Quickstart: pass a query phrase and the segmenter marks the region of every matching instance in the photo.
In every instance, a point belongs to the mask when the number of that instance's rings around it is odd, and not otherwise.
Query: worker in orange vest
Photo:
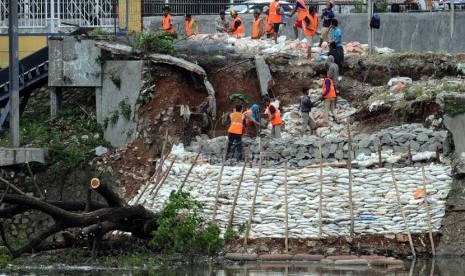
[[[277,43],[277,39],[279,35],[279,27],[282,22],[282,17],[281,8],[279,2],[279,0],[275,0],[270,3],[269,12],[269,19],[272,24],[274,32],[273,36],[274,36],[275,43]]]
[[[271,135],[275,138],[281,138],[281,127],[283,123],[280,112],[278,108],[275,104],[276,103],[272,103],[269,97],[264,97],[264,102],[267,107],[266,114],[268,117],[268,122],[270,122],[272,126]]]
[[[264,19],[260,18],[260,13],[261,13],[259,9],[255,9],[253,14],[254,18],[252,29],[251,38],[254,39],[260,39],[262,36],[264,32],[264,27],[263,20]]]
[[[242,113],[242,106],[238,104],[235,108],[234,112],[230,114],[230,119],[231,123],[228,129],[228,143],[226,155],[229,158],[232,146],[235,145],[236,160],[239,162],[242,161],[242,137],[243,133],[244,125],[243,125],[245,117]]]
[[[186,36],[188,37],[192,35],[197,35],[199,34],[199,30],[198,26],[196,22],[192,17],[191,14],[186,14],[185,19],[186,23],[185,24]]]
[[[337,99],[336,89],[333,80],[327,76],[325,76],[324,79],[322,89],[322,100],[324,100],[324,120],[323,124],[328,126],[329,122],[328,124],[329,111],[331,111],[333,115],[336,122],[337,123],[339,123],[339,120],[337,116],[336,109],[336,97]]]
[[[259,106],[256,104],[254,104],[243,113],[245,117],[244,120],[244,124],[245,126],[244,131],[244,135],[252,137],[256,137],[259,131],[258,130],[260,126],[259,119]]]
[[[233,10],[232,10],[230,16],[231,14],[232,20],[230,26],[229,30],[228,28],[228,33],[229,33],[233,36],[237,37],[241,37],[244,36],[245,32],[244,24],[242,20],[239,17],[237,11]]]
[[[318,28],[318,15],[317,15],[315,7],[311,6],[310,5],[309,12],[304,18],[302,22],[305,36],[307,41],[307,58],[310,59],[311,57],[311,46],[312,48],[314,42],[313,41]]]
[[[266,34],[267,38],[269,38],[273,37],[274,33],[273,25],[270,21],[269,12],[269,7],[267,6],[266,5],[263,9],[264,14],[266,15],[264,27],[264,33]]]
[[[297,0],[295,4],[295,6],[289,17],[292,17],[296,12],[297,14],[297,19],[293,27],[296,39],[299,39],[299,36],[298,29],[303,29],[303,25],[302,22],[306,15],[308,15],[308,12],[307,7],[304,0]]]
[[[162,29],[160,30],[171,33],[175,33],[175,31],[173,21],[171,14],[170,15],[171,10],[169,6],[165,6],[163,9],[162,24]]]

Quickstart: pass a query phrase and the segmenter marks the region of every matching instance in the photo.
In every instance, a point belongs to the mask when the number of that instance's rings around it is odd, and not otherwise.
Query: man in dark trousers
[[[228,129],[228,143],[226,156],[229,158],[232,146],[235,145],[236,160],[239,162],[242,161],[242,138],[244,126],[243,122],[244,122],[245,117],[242,111],[242,106],[238,104],[235,108],[234,112],[230,114],[230,119],[231,123]]]
[[[304,136],[308,126],[310,126],[312,136],[314,133],[315,135],[317,125],[311,114],[311,109],[315,106],[308,95],[308,92],[309,88],[307,87],[303,87],[302,90],[302,94],[300,106],[302,121],[301,137],[302,136]]]

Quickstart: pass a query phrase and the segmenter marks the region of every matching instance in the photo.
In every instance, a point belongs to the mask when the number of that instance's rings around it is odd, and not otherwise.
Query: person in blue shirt
[[[338,52],[340,59],[341,64],[344,60],[344,53],[342,41],[342,31],[338,26],[338,20],[333,18],[331,21],[331,40],[334,46],[335,43],[336,48],[334,49]]]
[[[328,2],[327,6],[323,11],[321,15],[321,19],[323,19],[323,22],[321,31],[319,47],[321,47],[323,42],[324,41],[328,41],[329,39],[329,35],[331,23],[332,20],[335,16],[332,10],[333,6],[334,6],[333,2]]]

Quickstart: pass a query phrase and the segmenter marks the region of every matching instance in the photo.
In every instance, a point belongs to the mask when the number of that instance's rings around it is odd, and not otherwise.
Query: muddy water
[[[434,260],[428,260],[406,261],[404,266],[377,267],[359,266],[327,266],[314,263],[247,263],[240,264],[236,263],[192,265],[185,265],[173,267],[166,267],[138,269],[113,269],[98,267],[83,266],[81,267],[57,266],[27,267],[10,268],[9,270],[0,271],[0,275],[68,275],[72,276],[77,275],[110,275],[121,276],[158,275],[169,276],[173,275],[192,276],[200,276],[204,275],[211,276],[247,276],[304,275],[338,275],[342,276],[349,275],[388,275],[399,276],[422,275],[442,275],[446,276],[451,275],[465,275],[465,259],[453,258],[447,259],[441,258]]]

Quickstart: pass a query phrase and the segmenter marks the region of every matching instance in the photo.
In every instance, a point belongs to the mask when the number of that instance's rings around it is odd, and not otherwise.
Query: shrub
[[[159,250],[165,253],[211,254],[215,254],[221,249],[223,242],[219,236],[220,232],[219,228],[215,225],[206,222],[201,216],[202,206],[190,197],[189,193],[183,192],[177,193],[173,191],[169,197],[166,205],[160,213],[158,220],[159,228],[153,233],[153,237],[149,244]]]
[[[135,34],[135,37],[133,47],[137,50],[143,51],[148,53],[155,52],[162,53],[171,54],[175,51],[175,47],[173,41],[178,35],[160,31],[158,32],[140,32]]]

